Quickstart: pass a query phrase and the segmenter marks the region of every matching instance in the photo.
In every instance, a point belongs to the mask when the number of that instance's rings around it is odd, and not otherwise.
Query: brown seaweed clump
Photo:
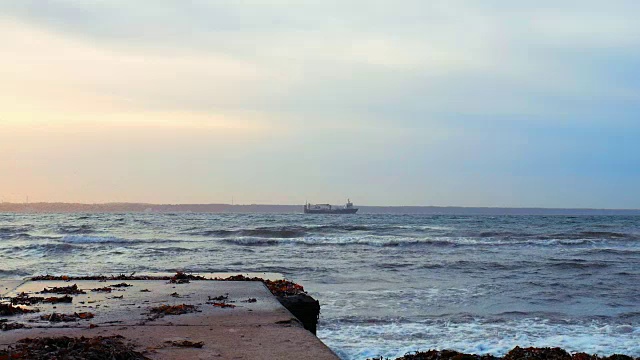
[[[203,342],[193,342],[186,340],[182,340],[184,341],[166,341],[165,343],[171,346],[177,347],[190,348],[201,348],[205,345],[204,344]]]
[[[577,353],[572,355],[563,349],[558,347],[552,348],[547,347],[545,348],[537,348],[533,347],[523,348],[517,346],[504,356],[503,360],[521,360],[534,359],[557,360],[634,360],[631,356],[616,354],[606,357],[600,357],[596,355],[590,355],[583,353]]]
[[[303,294],[305,293],[303,286],[287,280],[266,280],[262,278],[256,277],[247,277],[243,275],[237,275],[224,278],[219,278],[213,279],[219,281],[259,281],[264,283],[273,295],[278,296],[289,296]]]
[[[33,305],[41,302],[44,301],[44,297],[33,297],[28,294],[24,292],[21,292],[21,293],[14,297],[10,298],[11,304],[14,305]]]
[[[64,294],[69,295],[84,294],[86,293],[82,290],[78,288],[77,284],[74,284],[74,285],[62,287],[58,287],[46,288],[40,293],[47,293]]]
[[[192,280],[207,280],[205,277],[193,275],[178,271],[174,276],[169,279],[170,283],[181,284],[189,283],[191,279]]]
[[[3,331],[7,331],[25,328],[29,328],[27,326],[21,323],[18,323],[0,322],[0,330]]]
[[[166,315],[180,315],[184,314],[191,313],[198,311],[195,305],[181,304],[183,305],[163,305],[156,307],[151,308],[150,312],[152,315],[150,319],[154,320],[158,318],[163,317]]]
[[[95,315],[89,312],[80,312],[82,313],[64,314],[54,313],[40,316],[40,319],[51,322],[73,322],[79,320],[87,320],[93,318]]]
[[[116,284],[112,285],[110,285],[110,287],[115,288],[119,288],[130,287],[134,285],[128,284],[123,282],[123,283]]]
[[[17,306],[14,306],[10,304],[0,304],[0,316],[8,316],[29,313],[34,313],[40,311],[36,309],[33,309],[33,310]]]
[[[101,288],[95,288],[90,291],[95,292],[102,292],[109,293],[113,290],[112,289],[111,287],[103,287]]]
[[[60,297],[50,297],[46,298],[42,297],[32,297],[28,294],[23,292],[10,299],[12,305],[33,305],[39,303],[50,303],[54,304],[59,303],[71,303],[73,300],[73,298],[67,295]]]
[[[43,360],[56,359],[81,359],[104,360],[149,360],[143,353],[136,351],[134,346],[123,341],[124,337],[115,334],[115,336],[87,338],[83,337],[75,338],[63,336],[31,339],[32,338],[23,339],[3,350],[0,350],[0,360],[17,359]]]

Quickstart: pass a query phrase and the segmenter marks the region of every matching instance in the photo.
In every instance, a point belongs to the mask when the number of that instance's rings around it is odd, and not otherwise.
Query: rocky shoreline
[[[451,350],[432,350],[407,354],[394,360],[640,360],[640,358],[635,358],[621,354],[615,354],[604,357],[582,353],[576,353],[572,354],[561,348],[534,348],[536,347],[522,348],[517,346],[511,350],[503,357],[498,357],[490,355],[481,355],[461,353]],[[391,360],[388,358],[379,357],[367,359],[370,360]]]

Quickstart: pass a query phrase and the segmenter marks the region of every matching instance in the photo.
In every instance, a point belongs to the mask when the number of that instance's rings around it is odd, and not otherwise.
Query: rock
[[[309,295],[302,293],[304,294],[277,296],[278,301],[298,319],[303,324],[304,328],[316,335],[317,324],[320,313],[320,306],[319,302]]]

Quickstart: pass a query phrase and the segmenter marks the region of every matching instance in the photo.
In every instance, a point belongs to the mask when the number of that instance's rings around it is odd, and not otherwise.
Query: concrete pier
[[[45,289],[76,285],[84,294],[68,295],[73,298],[71,303],[38,303],[30,306],[16,305],[27,309],[38,309],[39,312],[0,317],[10,322],[24,324],[27,328],[0,332],[0,350],[24,338],[64,336],[83,337],[121,335],[136,345],[136,349],[152,359],[293,359],[298,358],[337,359],[336,355],[309,331],[305,330],[301,324],[276,298],[261,281],[220,281],[198,280],[182,284],[171,283],[165,280],[73,280],[69,281],[47,280],[43,281],[0,281],[0,292],[4,298],[3,303],[7,303],[9,298],[25,293],[32,297],[65,296],[61,294],[40,293]],[[192,312],[176,315],[154,313],[152,310],[165,305],[174,306],[186,305]],[[180,347],[171,346],[171,342],[184,340],[203,343],[202,348]],[[79,314],[76,320],[68,322],[55,322],[55,314]],[[109,288],[110,292],[91,290]]]

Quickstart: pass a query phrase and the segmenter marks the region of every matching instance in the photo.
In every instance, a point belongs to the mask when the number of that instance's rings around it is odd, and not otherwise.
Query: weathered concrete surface
[[[26,337],[51,336],[76,336],[121,335],[137,344],[139,350],[148,350],[147,356],[153,359],[180,359],[184,358],[205,359],[215,358],[232,359],[289,359],[296,358],[337,359],[336,355],[314,336],[302,327],[298,320],[282,306],[261,282],[193,281],[187,284],[172,284],[165,281],[149,280],[134,280],[130,281],[29,281],[19,286],[4,296],[14,296],[24,291],[32,296],[63,296],[54,294],[36,294],[46,288],[76,285],[87,293],[73,296],[73,303],[38,304],[28,308],[38,308],[41,312],[37,313],[5,317],[11,321],[25,324],[31,328],[0,332],[0,348]],[[150,308],[165,305],[195,305],[198,312],[179,315],[168,315],[154,319],[150,312]],[[39,317],[53,312],[67,314],[90,312],[96,315],[93,319],[51,323]],[[174,348],[166,341],[185,340],[204,343],[204,348]],[[92,289],[107,287],[123,282],[133,286],[113,289],[111,293],[91,292]],[[212,303],[221,301],[208,299],[227,295],[227,303],[236,306],[232,308],[215,307]],[[256,302],[245,302],[254,298]]]
[[[4,296],[8,293],[14,290],[23,283],[26,281],[22,280],[0,280],[0,297]]]

